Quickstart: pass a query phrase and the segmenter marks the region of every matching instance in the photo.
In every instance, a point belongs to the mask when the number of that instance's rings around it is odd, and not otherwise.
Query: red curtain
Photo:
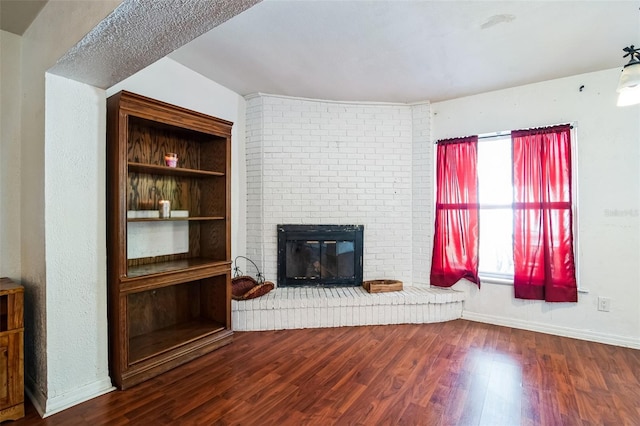
[[[430,277],[431,285],[449,287],[464,277],[480,286],[478,271],[478,234],[479,230],[478,209],[477,152],[477,136],[438,141],[437,154],[437,183],[434,244]]]
[[[514,286],[516,298],[544,300],[550,302],[577,302],[577,287],[575,273],[573,242],[571,179],[571,141],[569,124],[541,129],[512,131],[513,153],[514,209]]]

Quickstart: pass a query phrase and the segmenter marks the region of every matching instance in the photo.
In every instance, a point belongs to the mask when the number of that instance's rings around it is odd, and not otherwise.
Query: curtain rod
[[[511,131],[507,131],[505,132],[496,132],[492,134],[486,134],[480,135],[478,136],[478,140],[484,139],[488,139],[501,137],[508,136],[511,134]]]
[[[489,133],[478,135],[478,140],[486,139],[490,139],[494,138],[503,137],[511,134],[512,131],[498,131],[500,132]],[[548,125],[540,127],[535,127],[521,130],[527,130],[536,129],[566,125],[568,124],[570,127],[570,129],[574,129],[574,122],[565,123],[567,122],[563,123]],[[440,140],[436,140],[433,144],[438,144]],[[451,138],[448,138],[441,141],[444,141]]]

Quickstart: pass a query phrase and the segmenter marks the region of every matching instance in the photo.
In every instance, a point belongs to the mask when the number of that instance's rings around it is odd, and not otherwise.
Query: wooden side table
[[[23,316],[24,288],[7,278],[0,278],[0,422],[7,420],[16,420],[24,417],[24,333]]]

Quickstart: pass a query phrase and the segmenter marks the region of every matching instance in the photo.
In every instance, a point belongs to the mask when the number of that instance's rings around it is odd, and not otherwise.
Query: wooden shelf
[[[206,258],[191,258],[185,259],[168,261],[135,266],[129,266],[127,274],[128,278],[132,278],[177,271],[191,269],[208,266],[223,265],[228,263],[227,261],[223,261]]]
[[[225,217],[219,216],[201,216],[195,217],[194,217],[158,218],[128,218],[126,222],[159,222],[182,221],[208,221],[225,220]]]
[[[184,323],[177,324],[169,327],[131,338],[129,342],[129,363],[135,364],[175,348],[189,343],[200,338],[219,332],[225,329],[224,325],[205,318],[198,318],[198,319]]]
[[[146,164],[144,163],[128,162],[128,168],[130,172],[148,173],[150,174],[169,175],[191,177],[201,177],[224,176],[225,174],[221,172],[210,171],[177,167],[175,168],[165,166]]]

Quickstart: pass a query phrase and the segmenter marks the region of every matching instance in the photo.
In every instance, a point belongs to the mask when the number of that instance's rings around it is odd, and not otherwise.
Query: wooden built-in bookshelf
[[[123,390],[232,341],[230,295],[230,156],[232,123],[203,114],[123,91],[110,97],[107,102],[107,216],[110,352],[110,373],[114,384]],[[172,210],[186,212],[186,217],[129,217],[128,212],[145,213],[158,210],[160,200],[169,200]],[[177,248],[156,241],[160,232],[176,233],[186,242]],[[166,166],[164,156],[168,153],[177,153],[177,167]]]

